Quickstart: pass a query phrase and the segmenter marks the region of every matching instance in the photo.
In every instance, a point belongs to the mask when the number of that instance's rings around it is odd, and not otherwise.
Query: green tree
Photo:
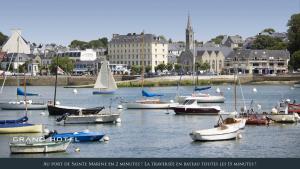
[[[254,41],[251,47],[251,49],[261,49],[278,50],[282,50],[287,48],[287,44],[280,39],[281,38],[276,38],[266,35],[258,35]]]
[[[4,35],[1,31],[0,34],[0,46],[1,46],[8,40],[8,36]]]
[[[160,64],[155,67],[156,72],[158,70],[160,70],[162,72],[166,69],[166,65],[163,63]]]
[[[135,65],[134,64],[131,68],[131,74],[135,75],[140,74],[141,74],[142,69],[141,66]]]
[[[173,69],[173,64],[171,63],[167,63],[166,68],[168,71],[172,71]]]
[[[276,31],[272,28],[267,28],[265,29],[261,32],[266,32],[270,34],[274,33]]]
[[[300,50],[299,50],[295,52],[294,52],[291,57],[291,61],[290,59],[291,64],[290,64],[292,69],[294,70],[298,70],[296,69],[300,68]]]
[[[159,38],[164,41],[166,41],[166,39],[163,35],[159,35]]]
[[[58,64],[57,64],[57,60],[56,57],[57,56],[53,57],[50,67],[51,73],[55,74],[56,72],[56,65],[58,65],[60,68],[67,73],[72,73],[74,67],[74,63],[73,60],[69,59],[69,57],[58,57]]]
[[[170,38],[169,37],[168,43],[172,43],[172,39]]]
[[[152,70],[152,67],[149,65],[145,67],[145,72],[148,73]]]
[[[180,72],[182,68],[181,64],[175,64],[174,67],[175,70],[178,74]]]
[[[290,20],[289,20],[287,25],[288,27],[288,40],[289,38],[288,49],[291,54],[292,54],[297,51],[300,50],[300,13],[299,13],[291,16]]]
[[[207,62],[205,62],[201,64],[200,69],[200,70],[204,70],[205,71],[210,69],[210,64]]]
[[[27,60],[24,64],[20,65],[19,66],[19,73],[27,73],[28,71],[27,67],[28,69],[28,64],[29,64]]]
[[[215,43],[216,44],[221,44],[222,41],[224,37],[224,35],[219,35],[216,37],[211,39],[210,41]]]

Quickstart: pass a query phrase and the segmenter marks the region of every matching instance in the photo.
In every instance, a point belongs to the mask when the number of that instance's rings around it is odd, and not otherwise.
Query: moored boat
[[[17,123],[8,123],[4,124],[0,124],[0,134],[4,134],[21,133],[39,133],[43,132],[43,126],[39,124]]]
[[[66,141],[49,142],[43,141],[45,142],[29,143],[11,143],[9,144],[11,153],[15,154],[16,153],[49,153],[58,152],[62,152],[66,151],[66,150],[69,145],[71,141],[72,140],[64,140]]]
[[[225,125],[221,125],[221,126],[215,128],[199,130],[194,131],[190,133],[190,137],[195,141],[215,141],[226,140],[235,139],[238,137],[239,133],[239,128],[232,126]]]
[[[51,140],[59,140],[72,139],[72,141],[77,142],[82,142],[97,141],[101,140],[104,136],[105,134],[102,132],[95,132],[85,131],[77,132],[61,133],[57,133],[55,130],[54,132],[50,132],[46,137],[51,137]]]
[[[68,113],[74,115],[78,115],[81,110],[82,114],[96,114],[103,110],[105,108],[103,107],[98,107],[88,108],[76,107],[70,106],[54,105],[50,103],[46,106],[48,106],[48,109],[49,115],[57,116],[64,115],[66,113]]]
[[[300,111],[300,104],[298,104],[292,103],[294,104],[290,103],[288,105],[288,113],[298,113],[299,115]]]
[[[240,129],[244,129],[246,124],[246,118],[240,117],[241,118],[235,117],[228,117],[225,119],[224,120],[222,116],[221,115],[216,126],[214,127],[217,127],[224,124],[225,125],[239,128]]]
[[[11,101],[9,102],[4,102],[0,103],[0,108],[4,110],[24,110],[26,109],[25,102],[26,101]],[[32,100],[27,100],[27,110],[43,110],[47,109],[47,105],[43,103],[35,102],[30,101]]]
[[[179,103],[183,103],[186,99],[196,99],[198,103],[224,103],[225,101],[225,97],[220,95],[221,96],[213,95],[206,94],[200,93],[196,93],[190,96],[179,96],[178,95],[177,100]]]
[[[268,117],[266,115],[256,114],[252,114],[246,117],[246,125],[266,125],[270,124],[272,120]]]
[[[219,114],[221,110],[220,106],[200,106],[197,104],[197,100],[193,99],[187,99],[184,103],[177,106],[173,108],[173,109],[176,114],[185,115],[217,115]]]

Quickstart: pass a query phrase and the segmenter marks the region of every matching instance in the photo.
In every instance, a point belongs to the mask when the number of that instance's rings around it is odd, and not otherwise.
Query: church
[[[194,46],[195,48],[194,41],[194,33],[192,28],[191,23],[190,15],[188,15],[188,20],[186,30],[186,44],[185,51],[183,51],[180,55],[178,59],[178,63],[182,65],[182,70],[186,72],[188,71],[192,71],[193,70],[194,58],[193,54],[194,52]]]

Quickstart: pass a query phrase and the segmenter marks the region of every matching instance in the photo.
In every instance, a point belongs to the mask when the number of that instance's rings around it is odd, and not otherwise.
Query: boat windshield
[[[195,100],[187,100],[182,104],[186,105],[190,105],[193,104]]]

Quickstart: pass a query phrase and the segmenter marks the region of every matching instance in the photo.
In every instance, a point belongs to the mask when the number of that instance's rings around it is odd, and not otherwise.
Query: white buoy
[[[290,103],[292,101],[290,99],[286,99],[286,102]]]
[[[43,134],[44,133],[48,134],[50,131],[50,130],[46,128],[43,130]]]
[[[238,133],[237,138],[240,139],[242,138],[242,134],[240,133]]]
[[[105,135],[103,138],[103,141],[107,142],[108,141],[111,139],[109,137]]]
[[[60,102],[58,101],[56,101],[56,105],[60,105]]]
[[[253,88],[253,92],[255,92],[256,94],[257,90],[256,88],[255,88]]]
[[[228,90],[230,90],[229,86],[227,89]]]
[[[174,103],[174,100],[170,100],[170,103]]]
[[[119,109],[123,109],[123,106],[121,104],[116,107]]]
[[[116,123],[121,123],[121,118],[117,118],[116,121]]]
[[[294,90],[294,87],[292,87],[289,89]]]
[[[45,112],[42,112],[39,114],[44,116],[45,114]]]
[[[258,111],[259,110],[261,109],[261,105],[259,104],[257,104]]]
[[[73,93],[76,94],[78,93],[77,89],[73,89]]]
[[[219,88],[217,88],[216,91],[218,93],[220,93],[221,92]]]
[[[76,149],[75,147],[75,152],[80,152],[80,148],[78,146]]]

